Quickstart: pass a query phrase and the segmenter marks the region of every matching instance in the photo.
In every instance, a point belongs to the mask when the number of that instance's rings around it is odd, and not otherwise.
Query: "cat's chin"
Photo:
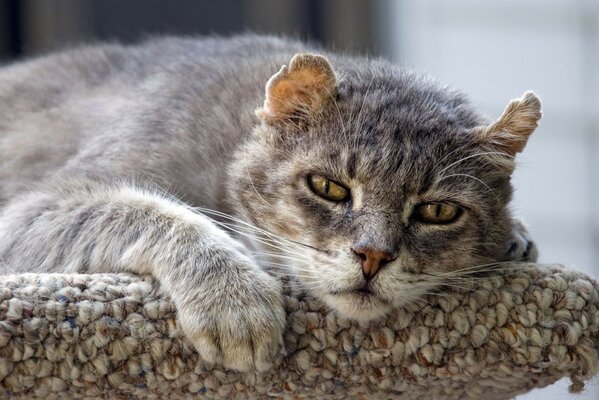
[[[392,309],[391,305],[374,294],[366,294],[358,292],[346,292],[338,294],[327,294],[324,299],[326,303],[334,309],[340,317],[353,320],[364,323],[379,319],[387,315]]]

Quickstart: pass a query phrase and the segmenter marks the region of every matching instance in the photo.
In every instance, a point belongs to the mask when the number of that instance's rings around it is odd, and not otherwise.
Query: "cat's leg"
[[[532,239],[525,225],[519,219],[514,219],[512,231],[512,237],[508,245],[508,249],[505,257],[505,261],[515,261],[536,262],[538,258],[538,250],[535,243]]]
[[[78,272],[82,273],[127,272],[153,275],[160,283],[162,290],[171,297],[177,308],[179,320],[184,332],[205,360],[239,370],[266,369],[281,348],[285,317],[280,284],[240,251],[240,244],[202,215],[194,212],[184,205],[151,192],[124,185],[114,186],[85,183],[29,193],[7,205],[0,214],[0,272]]]

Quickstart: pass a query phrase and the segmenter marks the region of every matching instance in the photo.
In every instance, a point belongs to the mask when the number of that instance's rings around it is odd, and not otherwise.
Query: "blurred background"
[[[156,34],[228,34],[248,31],[290,35],[318,42],[330,48],[353,53],[384,57],[413,69],[428,73],[451,86],[462,89],[483,112],[492,118],[499,116],[508,101],[532,88],[543,100],[544,116],[540,127],[519,159],[519,167],[514,178],[516,189],[514,209],[528,224],[539,245],[543,262],[561,262],[599,277],[599,0],[508,0],[496,1],[460,0],[87,0],[0,0],[0,61],[4,63],[89,41],[114,40],[133,42]],[[542,396],[547,400],[569,398],[566,380],[549,388],[535,391],[519,399],[533,399]],[[599,385],[596,379],[578,399],[599,399]]]

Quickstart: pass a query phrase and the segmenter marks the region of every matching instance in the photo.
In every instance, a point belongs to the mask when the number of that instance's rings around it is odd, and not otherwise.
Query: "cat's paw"
[[[536,262],[538,258],[538,250],[536,245],[530,236],[529,232],[521,221],[515,219],[512,231],[512,237],[508,245],[508,249],[504,257],[506,261],[513,261]]]
[[[286,314],[284,308],[280,283],[243,256],[231,258],[230,254],[220,260],[221,265],[214,266],[214,273],[209,273],[190,294],[189,299],[178,303],[178,318],[184,332],[204,360],[210,364],[221,365],[228,369],[243,371],[257,370],[262,371],[268,370],[282,350]]]

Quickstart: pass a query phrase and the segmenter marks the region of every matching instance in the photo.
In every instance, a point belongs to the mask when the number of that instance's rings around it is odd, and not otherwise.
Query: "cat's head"
[[[417,303],[420,296],[443,283],[451,271],[497,261],[506,252],[513,222],[508,209],[512,192],[510,176],[514,168],[514,156],[522,150],[541,116],[539,99],[530,92],[510,103],[501,117],[493,123],[486,123],[460,94],[439,86],[430,80],[379,61],[333,58],[335,68],[322,56],[302,54],[295,57],[267,82],[264,105],[256,111],[259,122],[239,153],[233,168],[231,192],[239,201],[247,218],[255,225],[273,235],[262,238],[266,243],[285,250],[285,262],[310,291],[345,317],[365,321],[382,316],[395,307]]]

